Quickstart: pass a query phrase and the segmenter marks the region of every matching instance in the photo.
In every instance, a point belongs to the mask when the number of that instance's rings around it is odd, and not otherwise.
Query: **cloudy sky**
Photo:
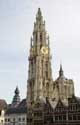
[[[58,76],[58,74],[60,62],[62,62],[64,73],[67,78],[70,78],[74,80],[75,90],[76,96],[80,96],[80,0],[0,0],[0,98],[2,98],[6,99],[9,104],[12,100],[14,94],[14,90],[17,85],[19,86],[21,98],[25,98],[26,97],[27,75],[28,77],[27,71],[28,73],[28,61],[30,42],[30,38],[32,34],[33,29],[33,25],[37,11],[38,7],[40,7],[42,11],[44,19],[46,22],[46,29],[50,36],[50,42],[52,58],[53,79],[55,80]]]

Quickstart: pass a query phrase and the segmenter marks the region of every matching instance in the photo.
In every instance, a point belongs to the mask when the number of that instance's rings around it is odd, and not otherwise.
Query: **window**
[[[3,123],[3,120],[1,120],[1,123]]]
[[[46,71],[45,72],[46,78],[48,78],[48,61],[47,63],[46,61],[45,66]]]
[[[46,74],[46,78],[48,78],[48,71],[46,71],[45,74]]]
[[[22,118],[22,121],[25,121],[25,118]]]
[[[69,107],[70,111],[72,111],[72,105]]]
[[[37,40],[37,32],[36,34],[36,42]]]
[[[13,118],[13,121],[15,121],[15,118]]]
[[[48,62],[46,62],[45,66],[48,71]]]
[[[76,115],[73,115],[73,120],[76,120]]]
[[[58,120],[58,116],[55,116],[55,121],[57,121]]]
[[[78,115],[78,120],[80,120],[80,115]]]
[[[10,122],[10,119],[8,117],[8,122]]]
[[[21,118],[19,118],[19,123],[21,120]]]
[[[72,120],[72,116],[70,114],[69,116],[69,120]]]
[[[42,33],[40,33],[40,42],[42,42]]]
[[[59,116],[59,120],[61,121],[62,120],[62,116]]]
[[[63,116],[63,120],[66,120],[66,116],[64,114]]]
[[[7,122],[7,118],[6,117],[5,122]]]

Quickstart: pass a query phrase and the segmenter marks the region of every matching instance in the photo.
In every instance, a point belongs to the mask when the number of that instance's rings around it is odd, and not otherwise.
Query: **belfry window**
[[[48,62],[46,62],[45,67],[46,71],[45,72],[46,78],[48,78]]]
[[[42,42],[42,33],[40,33],[40,42]]]
[[[36,34],[36,42],[37,40],[37,32]]]
[[[48,71],[45,72],[46,78],[48,78]]]

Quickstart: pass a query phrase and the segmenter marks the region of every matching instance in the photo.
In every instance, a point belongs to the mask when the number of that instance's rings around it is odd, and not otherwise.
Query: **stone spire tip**
[[[63,70],[61,62],[60,65],[59,76],[63,76]]]
[[[42,17],[42,13],[40,8],[38,8],[38,11],[36,17],[39,19],[43,18]]]

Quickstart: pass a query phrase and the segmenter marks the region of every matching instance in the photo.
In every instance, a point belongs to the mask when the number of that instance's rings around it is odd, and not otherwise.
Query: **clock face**
[[[48,47],[43,46],[41,49],[42,54],[46,55],[47,53],[48,55]]]

